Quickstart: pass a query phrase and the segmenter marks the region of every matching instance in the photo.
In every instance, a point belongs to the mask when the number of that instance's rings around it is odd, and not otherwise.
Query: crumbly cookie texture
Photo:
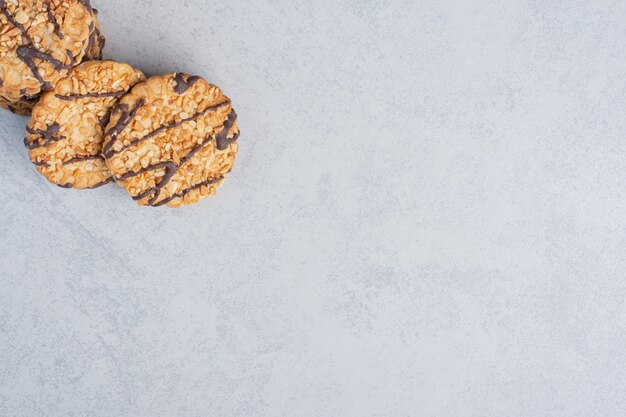
[[[108,123],[111,110],[120,98],[129,91],[132,86],[145,79],[144,74],[128,65],[111,61],[89,61],[74,68],[67,77],[58,81],[54,89],[44,94],[39,102],[33,109],[31,118],[27,125],[27,135],[24,142],[29,151],[29,156],[39,172],[51,182],[64,188],[91,189],[113,181],[112,175],[101,156],[105,127]]]
[[[112,113],[110,122],[106,128],[103,152],[107,165],[120,185],[141,205],[178,207],[195,203],[213,194],[233,167],[238,149],[239,130],[236,124],[237,116],[230,101],[217,86],[212,85],[201,78],[178,73],[152,77],[134,87],[129,94],[123,97]]]
[[[42,92],[51,90],[59,79],[67,75],[69,70],[86,59],[96,59],[100,57],[103,44],[96,15],[88,0],[0,0],[0,106],[20,114],[28,114]]]

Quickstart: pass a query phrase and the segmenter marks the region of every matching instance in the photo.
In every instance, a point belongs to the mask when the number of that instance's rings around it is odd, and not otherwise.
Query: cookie
[[[0,0],[0,106],[20,114],[28,114],[42,92],[51,90],[59,79],[65,76],[71,68],[87,59],[96,59],[100,57],[103,43],[96,15],[88,0]]]
[[[202,78],[179,73],[152,77],[134,87],[129,94],[123,97],[112,113],[110,122],[106,129],[103,152],[107,165],[120,185],[141,205],[177,207],[195,203],[204,198],[214,194],[226,175],[233,167],[238,149],[239,130],[236,124],[237,116],[230,101],[217,86],[211,85]]]
[[[32,115],[27,125],[27,135],[24,142],[29,151],[29,156],[39,172],[54,184],[67,188],[85,189],[96,188],[113,180],[101,154],[103,144],[104,128],[108,123],[111,110],[120,98],[129,91],[132,86],[145,79],[144,74],[128,65],[111,61],[89,61],[74,68],[67,77],[58,81],[54,89],[44,94],[32,110]]]

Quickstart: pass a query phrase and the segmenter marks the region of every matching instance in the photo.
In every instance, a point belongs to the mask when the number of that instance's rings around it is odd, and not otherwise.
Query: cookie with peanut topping
[[[144,74],[128,65],[112,61],[89,61],[74,68],[67,77],[58,81],[54,89],[44,94],[38,104],[33,108],[31,118],[28,123],[25,144],[29,151],[29,156],[39,172],[51,182],[64,188],[91,189],[113,181],[112,175],[105,163],[102,153],[105,126],[108,124],[111,110],[122,96],[126,94],[134,85],[145,79]]]
[[[59,79],[66,76],[70,69],[85,60],[100,58],[105,39],[101,36],[95,10],[91,6],[89,0],[0,0],[0,106],[20,114],[28,114],[42,92],[51,90]]]
[[[220,88],[209,83],[200,77],[177,73],[155,76],[135,86],[130,93],[123,97],[112,113],[110,122],[106,129],[103,152],[107,165],[120,185],[141,205],[178,207],[195,203],[213,194],[233,167],[238,150],[239,129],[236,124],[237,117],[230,99],[223,94]]]

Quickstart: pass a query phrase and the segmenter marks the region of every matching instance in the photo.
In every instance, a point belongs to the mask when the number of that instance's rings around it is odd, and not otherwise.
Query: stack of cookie
[[[180,73],[173,73],[146,78],[142,72],[124,63],[101,59],[105,40],[100,31],[96,10],[91,7],[89,0],[0,0],[0,106],[19,114],[32,114],[26,128],[25,144],[29,151],[29,156],[38,171],[52,183],[65,188],[90,189],[114,182],[119,183],[140,205],[177,207],[194,203],[214,193],[233,166],[238,149],[237,141],[239,131],[231,101],[220,89],[201,78]]]

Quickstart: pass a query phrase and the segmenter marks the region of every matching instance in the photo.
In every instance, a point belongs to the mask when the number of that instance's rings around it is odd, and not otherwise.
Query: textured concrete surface
[[[373,0],[337,1],[245,0],[230,2],[143,0],[95,0],[109,41],[106,55],[138,66],[152,74],[175,70],[201,74],[221,85],[236,104],[243,133],[238,165],[216,198],[180,211],[139,208],[116,186],[79,193],[48,185],[29,163],[22,142],[25,119],[5,113],[0,114],[0,178],[3,185],[0,213],[0,416],[54,417],[179,416],[408,416],[618,416],[626,410],[626,226],[626,1]]]

